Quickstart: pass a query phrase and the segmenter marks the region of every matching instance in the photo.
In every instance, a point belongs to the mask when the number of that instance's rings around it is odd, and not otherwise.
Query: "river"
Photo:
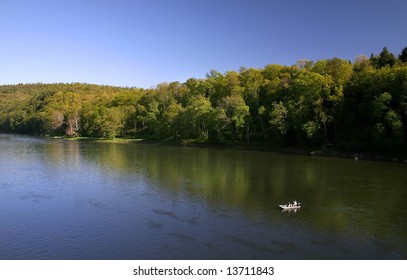
[[[0,259],[248,259],[407,259],[407,164],[361,161],[333,158],[287,155],[266,152],[166,146],[145,144],[105,143],[0,134]],[[282,212],[276,206],[295,199],[302,203],[302,209],[295,212]]]

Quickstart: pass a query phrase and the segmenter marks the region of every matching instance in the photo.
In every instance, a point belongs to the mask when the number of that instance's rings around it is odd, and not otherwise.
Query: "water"
[[[407,164],[356,161],[341,159],[295,156],[270,153],[151,145],[83,142],[0,134],[0,259],[407,259]],[[275,207],[292,199],[300,200],[304,207],[298,212],[282,212]]]

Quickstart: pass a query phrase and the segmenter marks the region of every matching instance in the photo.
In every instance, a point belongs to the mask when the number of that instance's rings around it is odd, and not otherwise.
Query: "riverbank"
[[[116,138],[112,139],[104,138],[80,137],[69,138],[65,137],[56,137],[72,141],[90,141],[106,143],[144,144],[159,145],[183,147],[210,148],[232,150],[242,150],[268,152],[287,154],[310,156],[343,158],[357,160],[377,161],[390,162],[407,163],[407,155],[392,156],[383,154],[356,151],[349,149],[348,150],[331,144],[325,145],[318,149],[289,147],[283,147],[285,148],[271,146],[242,143],[213,143],[194,140],[185,140],[169,138],[167,139],[134,138]]]

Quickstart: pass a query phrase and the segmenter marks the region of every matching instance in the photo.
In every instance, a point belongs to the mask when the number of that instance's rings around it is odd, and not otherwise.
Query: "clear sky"
[[[407,46],[407,0],[401,0],[259,0],[0,0],[0,84],[33,83],[80,82],[124,86],[150,87],[162,82],[184,81],[191,77],[202,78],[212,69],[220,71],[238,70],[241,66],[260,68],[272,63],[291,65],[300,59],[314,60],[337,57],[350,60],[361,54],[379,53],[384,46],[397,55]]]

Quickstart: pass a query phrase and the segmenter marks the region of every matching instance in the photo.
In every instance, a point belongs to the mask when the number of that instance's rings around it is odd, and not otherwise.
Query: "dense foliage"
[[[357,57],[353,63],[337,58],[322,60],[315,62],[303,60],[292,66],[268,65],[261,69],[241,68],[239,72],[231,71],[223,74],[211,69],[204,80],[192,78],[183,83],[175,82],[158,84],[155,89],[125,88],[84,84],[26,84],[0,86],[0,131],[36,134],[101,137],[107,138],[124,137],[167,139],[184,139],[215,143],[231,142],[257,144],[268,147],[319,147],[326,144],[333,144],[348,150],[377,152],[392,154],[407,154],[407,70],[406,47],[397,58],[385,48],[379,55]]]

